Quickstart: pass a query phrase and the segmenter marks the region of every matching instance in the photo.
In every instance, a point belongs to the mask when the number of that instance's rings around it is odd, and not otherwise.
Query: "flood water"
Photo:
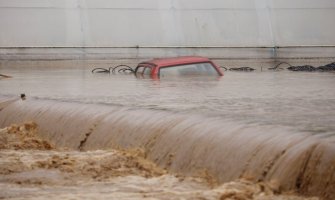
[[[65,199],[99,198],[124,199],[245,199],[306,199],[291,194],[321,197],[328,200],[335,198],[335,171],[334,167],[335,143],[335,73],[274,71],[264,70],[257,70],[253,72],[240,72],[226,71],[224,77],[173,77],[157,80],[126,74],[91,74],[93,67],[83,64],[65,66],[61,64],[51,67],[43,64],[0,65],[0,73],[13,77],[0,79],[0,174],[0,186],[6,188],[6,192],[0,192],[0,198],[39,198],[50,197],[56,199],[61,195]],[[24,102],[18,98],[21,93],[25,93],[27,98]],[[12,97],[17,97],[16,101],[1,104]],[[21,125],[27,120],[34,122],[29,125]],[[39,137],[49,140],[50,144],[41,140]],[[135,153],[128,151],[132,148],[136,149]]]
[[[240,123],[282,126],[292,128],[296,132],[307,132],[311,134],[334,135],[335,129],[335,73],[320,73],[279,71],[279,72],[268,71],[244,72],[225,72],[225,76],[218,78],[168,78],[161,80],[152,80],[148,78],[137,78],[132,75],[91,74],[92,67],[76,67],[66,68],[59,66],[52,68],[47,68],[31,66],[27,67],[23,66],[15,68],[8,68],[4,67],[0,69],[3,74],[9,74],[15,78],[2,80],[0,86],[0,95],[17,95],[24,92],[28,98],[34,97],[36,98],[109,105],[180,112],[200,113],[202,115],[219,117],[225,120],[232,120]]]

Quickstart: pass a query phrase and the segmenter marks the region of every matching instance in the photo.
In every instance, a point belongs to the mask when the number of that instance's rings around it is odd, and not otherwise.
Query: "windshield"
[[[211,63],[193,63],[195,64],[180,65],[164,67],[161,67],[159,73],[160,77],[169,76],[178,76],[183,75],[181,76],[188,75],[211,75],[209,76],[216,75],[220,75],[215,68]]]

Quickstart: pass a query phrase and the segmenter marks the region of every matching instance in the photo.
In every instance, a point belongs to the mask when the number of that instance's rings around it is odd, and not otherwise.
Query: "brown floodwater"
[[[38,137],[38,125],[33,122],[27,122],[23,124],[14,124],[0,130],[0,184],[1,188],[0,199],[118,199],[233,199],[246,200],[250,199],[261,200],[318,200],[318,198],[306,198],[297,196],[294,192],[282,192],[276,182],[254,182],[245,178],[221,184],[217,183],[215,179],[204,172],[197,177],[186,177],[182,175],[169,174],[167,170],[161,168],[152,162],[146,159],[143,151],[139,149],[115,150],[77,151],[57,148],[45,140]]]
[[[0,86],[0,95],[18,95],[24,92],[28,97],[97,104],[106,104],[115,106],[184,112],[199,113],[212,116],[219,117],[225,120],[231,120],[249,124],[276,125],[293,128],[295,132],[302,131],[317,134],[330,135],[335,132],[335,91],[332,87],[335,83],[334,73],[320,73],[280,71],[276,72],[264,70],[250,73],[238,72],[226,72],[224,77],[220,79],[200,78],[174,78],[161,80],[139,79],[131,75],[92,74],[91,70],[95,67],[83,66],[61,67],[63,66],[44,67],[40,62],[36,67],[32,64],[27,66],[23,63],[22,65],[6,67],[6,65],[1,65],[1,73],[15,77],[8,79],[2,79]]]
[[[290,72],[286,71],[226,72],[222,78],[173,78],[158,80],[139,78],[129,75],[91,74],[92,67],[85,66],[57,67],[29,66],[11,66],[1,65],[0,72],[13,77],[0,79],[0,128],[8,127],[12,124],[33,121],[37,123],[39,137],[51,143],[56,149],[13,149],[7,146],[1,152],[2,162],[1,167],[16,165],[16,162],[29,161],[24,169],[4,175],[1,184],[9,190],[1,196],[5,198],[29,196],[34,192],[40,195],[62,195],[67,198],[80,198],[82,194],[90,195],[103,194],[108,198],[113,192],[121,198],[153,198],[172,199],[180,195],[190,199],[194,197],[214,199],[220,199],[224,194],[218,191],[230,184],[240,187],[256,187],[258,183],[270,183],[276,186],[269,191],[292,191],[303,195],[318,196],[328,199],[335,199],[335,144],[335,91],[332,87],[335,83],[335,73]],[[115,150],[140,149],[146,160],[151,161],[160,168],[168,171],[163,174],[143,175],[143,171],[133,174],[134,170],[118,176],[110,175],[100,183],[91,177],[87,183],[80,182],[81,178],[87,178],[85,170],[75,165],[83,174],[75,175],[63,170],[61,165],[54,171],[45,166],[34,168],[37,162],[67,156],[84,166],[88,165],[90,157],[104,160],[104,156],[122,160],[124,156]],[[212,181],[196,180],[191,178],[185,183],[173,174],[178,174],[184,177],[211,177],[217,184],[213,187]],[[68,176],[77,176],[80,184],[74,185],[70,193]],[[153,187],[154,191],[136,196],[138,192]],[[19,184],[14,181],[17,176],[30,184]],[[49,187],[47,181],[55,182],[59,181],[57,187]],[[27,99],[23,101],[18,98],[20,93],[26,93]],[[43,182],[40,173],[51,179]],[[37,186],[33,183],[36,177],[42,183]],[[290,197],[282,197],[276,196],[280,199],[290,199]]]

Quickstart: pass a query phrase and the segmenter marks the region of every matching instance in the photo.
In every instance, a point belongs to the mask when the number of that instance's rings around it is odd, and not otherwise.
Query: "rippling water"
[[[308,132],[312,134],[321,134],[324,138],[335,133],[335,73],[318,73],[282,71],[278,72],[269,71],[247,72],[225,72],[225,76],[218,78],[167,78],[160,80],[154,80],[136,77],[132,75],[91,74],[92,67],[66,67],[58,66],[53,68],[40,66],[36,67],[32,66],[8,67],[2,65],[1,73],[13,76],[13,78],[1,80],[0,89],[0,95],[18,95],[23,92],[29,97],[100,104],[108,104],[121,106],[151,109],[166,110],[177,112],[189,112],[218,117],[243,123],[283,126],[289,127],[296,131]]]

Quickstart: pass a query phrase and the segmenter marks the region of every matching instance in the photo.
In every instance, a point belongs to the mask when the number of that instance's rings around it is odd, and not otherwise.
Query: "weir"
[[[298,133],[290,132],[290,129],[277,128],[274,126],[248,125],[213,117],[208,117],[198,114],[179,113],[170,111],[144,109],[92,104],[83,104],[67,102],[33,99],[23,100],[0,96],[0,127],[4,127],[14,123],[20,123],[26,121],[33,121],[38,124],[41,137],[49,140],[59,147],[64,147],[76,150],[88,150],[119,148],[139,148],[145,151],[147,158],[174,173],[195,176],[205,172],[218,179],[220,183],[246,177],[255,181],[270,181],[278,185],[283,191],[294,190],[304,195],[314,195],[329,199],[335,199],[335,156],[334,138],[323,138],[305,133]]]

